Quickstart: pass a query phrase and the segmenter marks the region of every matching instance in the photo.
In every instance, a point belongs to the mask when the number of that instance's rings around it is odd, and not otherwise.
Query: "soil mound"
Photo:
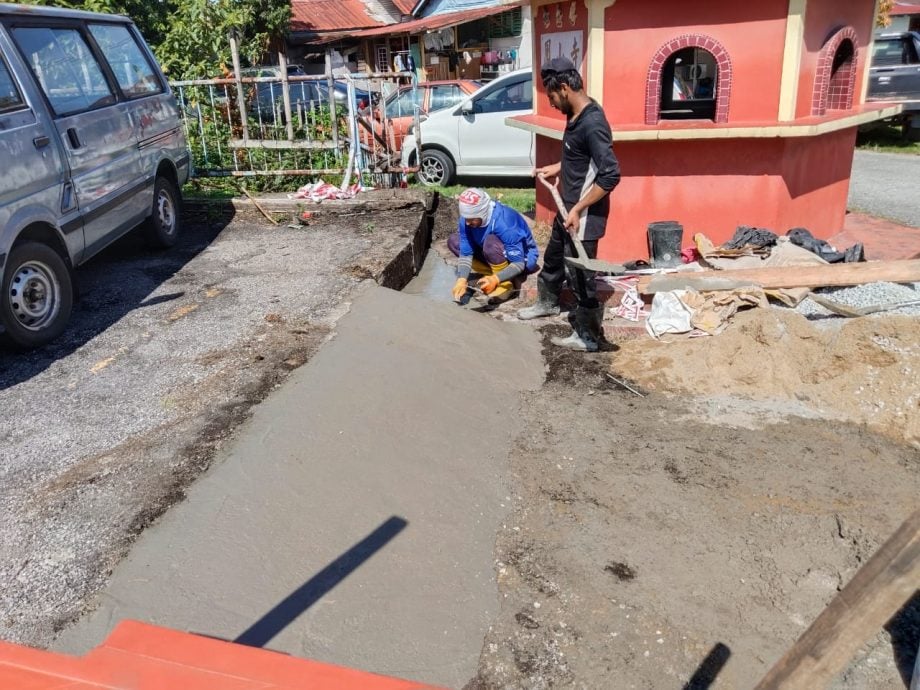
[[[652,390],[706,397],[730,394],[760,401],[791,401],[790,413],[805,406],[818,417],[839,419],[867,425],[920,448],[920,319],[903,316],[889,316],[845,320],[835,319],[813,322],[796,313],[778,309],[755,309],[737,314],[734,322],[721,336],[653,342],[646,339],[622,343],[612,362],[612,370]]]

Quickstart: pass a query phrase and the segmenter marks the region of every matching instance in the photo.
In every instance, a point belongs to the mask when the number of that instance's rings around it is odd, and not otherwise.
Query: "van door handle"
[[[81,148],[81,143],[78,135],[75,128],[69,128],[67,131],[67,135],[70,143],[73,149],[77,149]]]
[[[50,138],[45,135],[34,137],[33,141],[34,147],[38,149],[44,148],[50,144]]]

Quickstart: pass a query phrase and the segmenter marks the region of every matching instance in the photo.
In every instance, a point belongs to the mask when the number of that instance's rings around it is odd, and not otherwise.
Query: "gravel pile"
[[[877,306],[888,304],[920,300],[920,283],[900,284],[883,282],[843,288],[822,288],[814,290],[814,292],[842,305],[857,308]],[[825,318],[834,314],[807,297],[796,307],[796,311],[810,318]],[[911,306],[879,312],[877,315],[896,314],[920,316],[920,303]]]

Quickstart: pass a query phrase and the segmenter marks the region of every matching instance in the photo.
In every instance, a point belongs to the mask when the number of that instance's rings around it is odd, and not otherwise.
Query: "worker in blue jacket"
[[[523,216],[513,209],[499,202],[493,201],[483,189],[471,188],[464,191],[459,198],[459,215],[458,231],[448,238],[448,247],[459,259],[457,270],[457,280],[452,291],[455,301],[461,302],[469,289],[469,277],[472,272],[482,276],[477,282],[477,287],[494,301],[506,300],[514,294],[528,274],[538,271],[539,250],[529,226]]]

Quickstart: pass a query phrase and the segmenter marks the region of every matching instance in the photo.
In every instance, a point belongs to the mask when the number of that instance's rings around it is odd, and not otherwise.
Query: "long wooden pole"
[[[680,289],[694,289],[700,291],[716,291],[736,288],[740,284],[760,286],[767,289],[832,287],[857,285],[881,281],[901,283],[920,281],[920,260],[902,260],[802,266],[790,266],[727,270],[644,276],[638,281],[638,291],[644,295]]]
[[[842,670],[868,638],[879,630],[920,588],[920,509],[911,515],[860,570],[757,686],[754,690],[817,690],[825,687]]]

